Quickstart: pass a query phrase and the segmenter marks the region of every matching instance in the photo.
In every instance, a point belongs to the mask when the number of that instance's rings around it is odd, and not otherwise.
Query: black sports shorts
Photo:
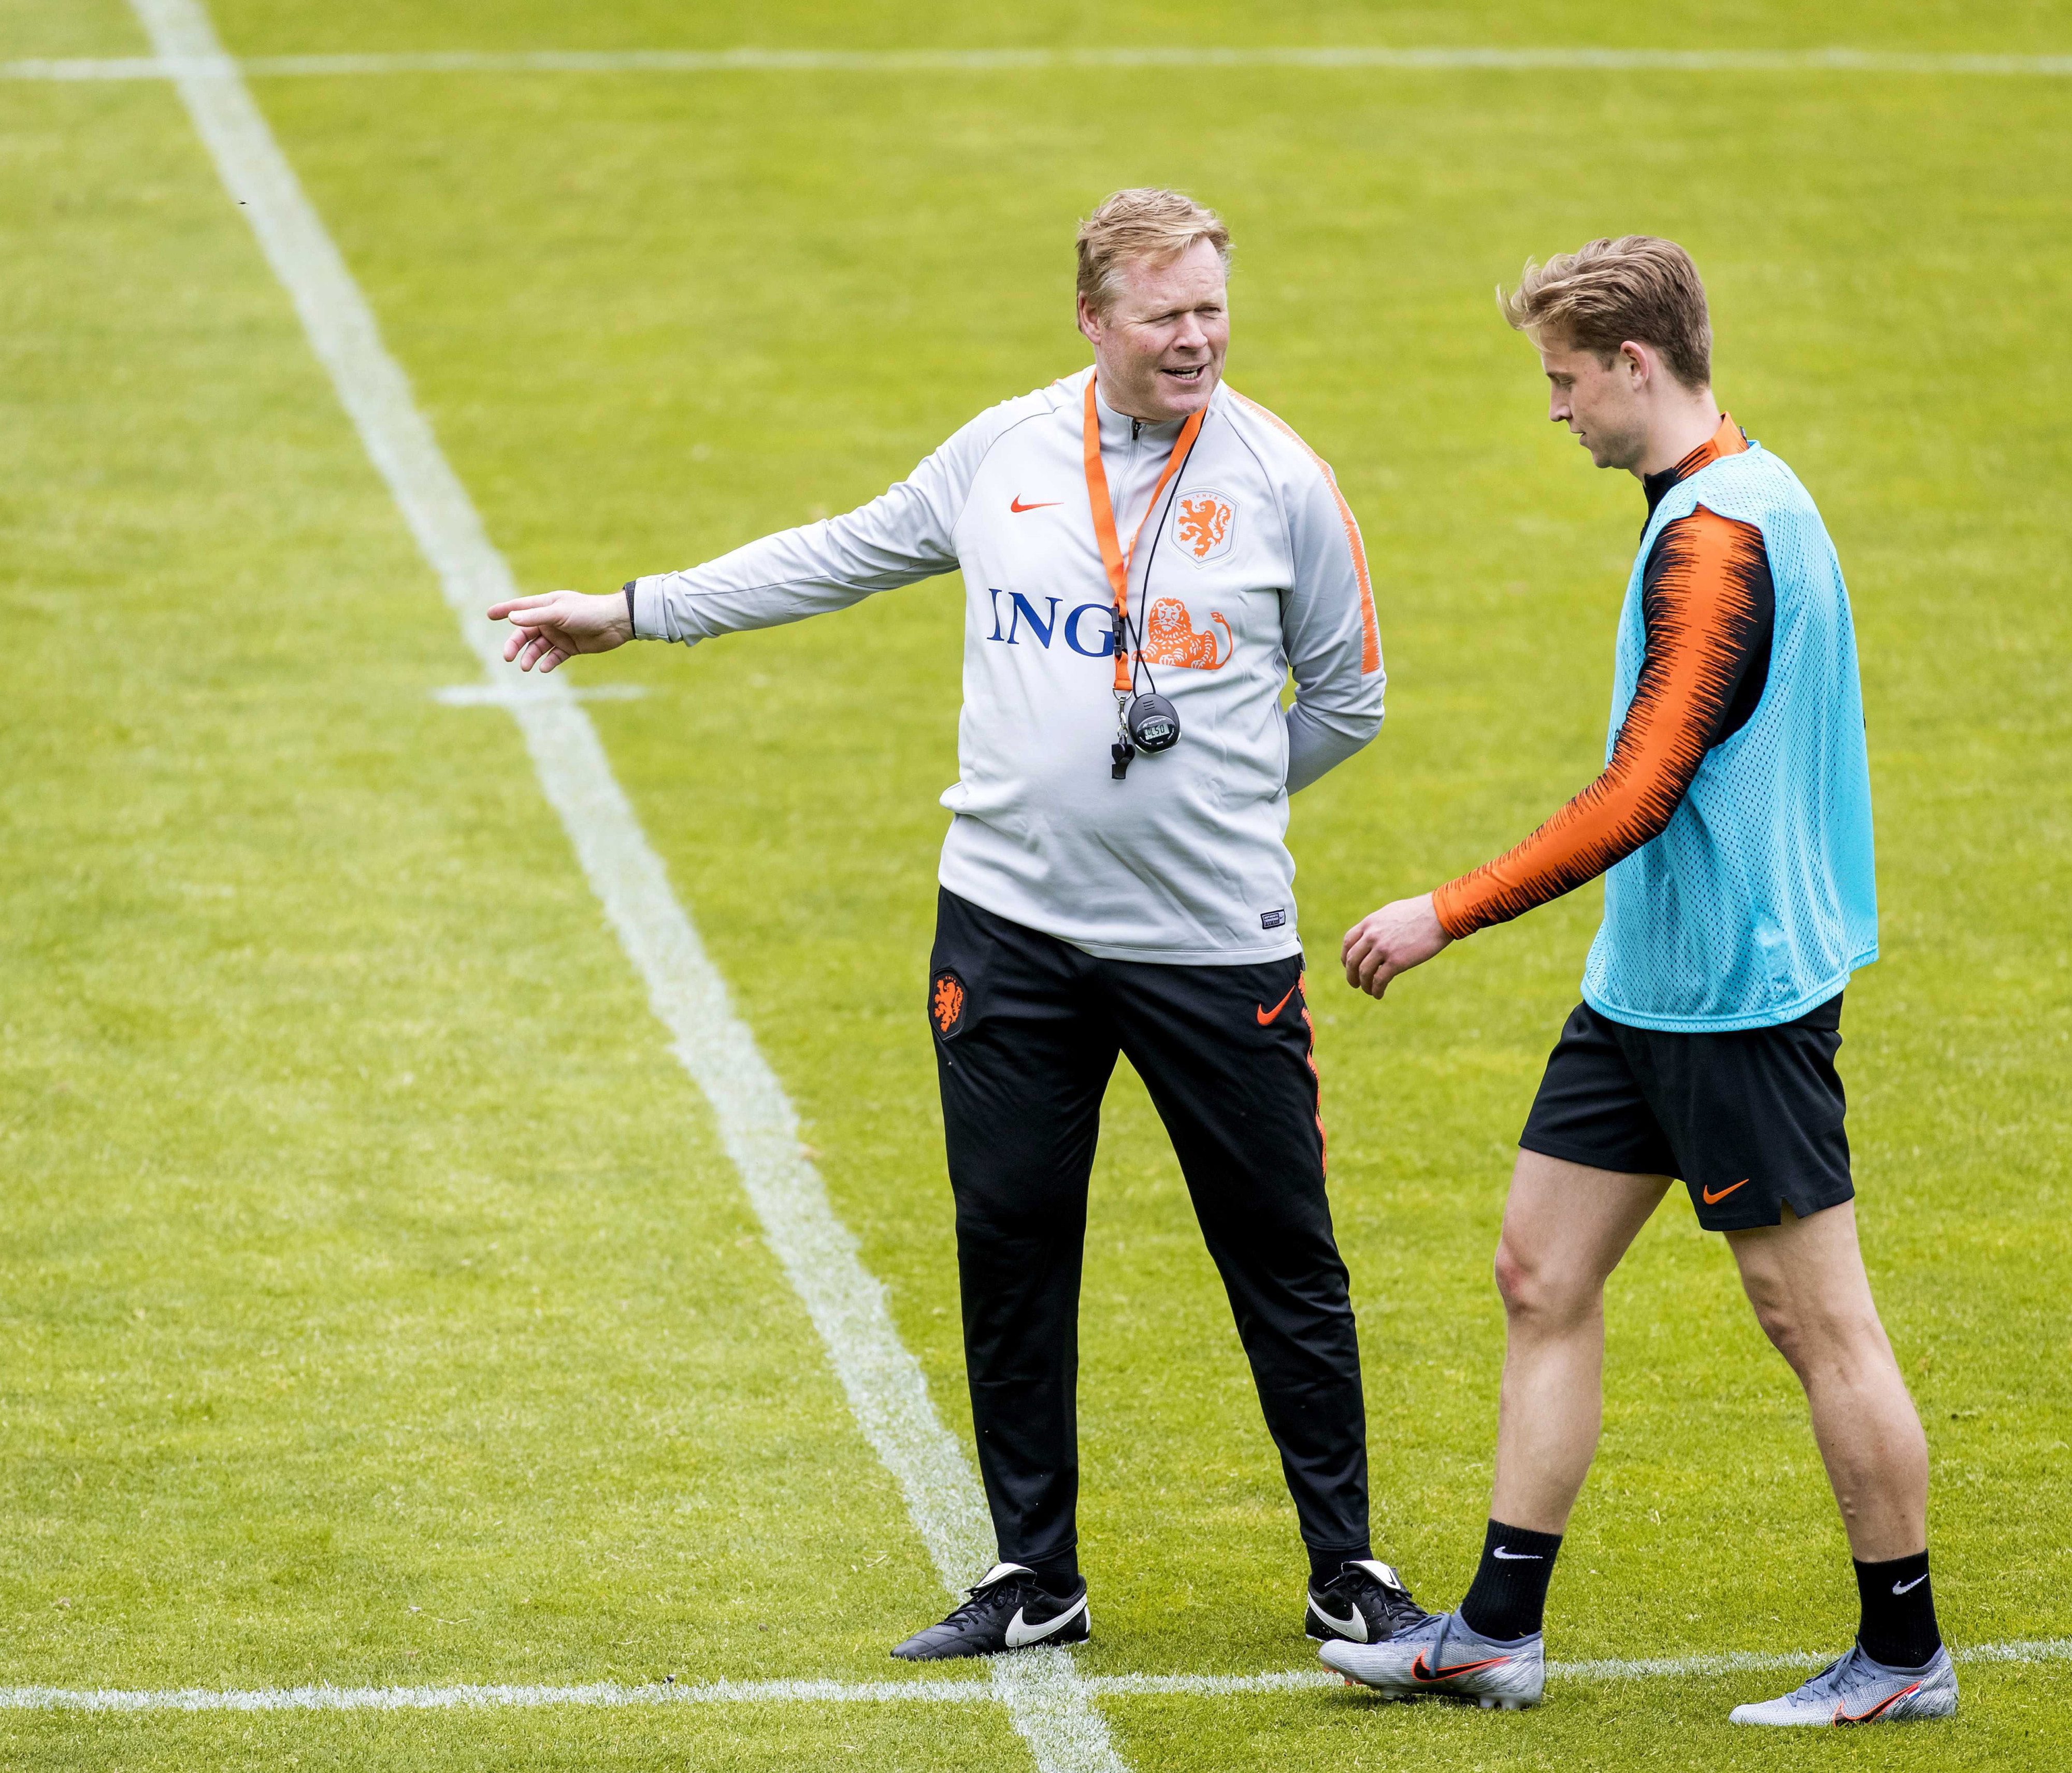
[[[1841,993],[1786,1024],[1731,1032],[1662,1032],[1622,1025],[1581,1003],[1566,1021],[1519,1142],[1523,1149],[1602,1170],[1675,1177],[1686,1183],[1701,1226],[1721,1232],[1778,1224],[1784,1204],[1800,1218],[1853,1198],[1843,1086],[1833,1063],[1840,1043]]]

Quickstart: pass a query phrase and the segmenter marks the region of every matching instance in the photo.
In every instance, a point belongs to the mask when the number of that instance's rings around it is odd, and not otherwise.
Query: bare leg
[[[1601,1429],[1604,1284],[1670,1185],[1666,1177],[1603,1171],[1522,1150],[1515,1170],[1495,1263],[1496,1281],[1507,1313],[1507,1348],[1503,1371],[1491,1516],[1510,1526],[1561,1534],[1594,1454]]]
[[[1925,1549],[1928,1464],[1924,1434],[1874,1305],[1860,1256],[1852,1201],[1800,1220],[1786,1209],[1780,1225],[1727,1233],[1746,1292],[1765,1331],[1793,1368],[1806,1391],[1815,1436],[1856,1558],[1880,1563],[1916,1554]]]

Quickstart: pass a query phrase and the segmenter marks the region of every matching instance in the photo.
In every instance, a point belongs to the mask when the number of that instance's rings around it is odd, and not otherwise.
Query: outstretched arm
[[[487,611],[491,619],[509,619],[515,631],[505,644],[504,657],[526,669],[551,670],[574,654],[606,652],[637,637],[695,643],[720,634],[769,627],[849,607],[872,594],[948,571],[957,564],[952,532],[977,463],[1000,428],[990,413],[969,423],[885,494],[849,513],[763,537],[690,570],[645,576],[617,591],[595,596],[565,590],[500,603]]]
[[[1604,772],[1518,846],[1433,893],[1385,906],[1348,932],[1341,952],[1349,983],[1379,998],[1394,976],[1432,957],[1449,941],[1519,915],[1590,881],[1664,831],[1709,748],[1740,726],[1758,700],[1768,665],[1774,594],[1760,531],[1701,508],[1665,528],[1651,553],[1642,586],[1646,653],[1633,698]]]

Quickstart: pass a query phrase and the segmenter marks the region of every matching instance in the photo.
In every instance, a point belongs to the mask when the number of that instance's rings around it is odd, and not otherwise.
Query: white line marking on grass
[[[1998,1662],[2023,1663],[2049,1660],[2072,1660],[2072,1639],[2049,1639],[1988,1644],[1952,1651],[1953,1660],[1962,1662],[1994,1663]]]
[[[1833,1656],[1811,1652],[1766,1653],[1734,1652],[1670,1658],[1549,1660],[1545,1669],[1549,1679],[1585,1684],[1660,1679],[1709,1678],[1751,1672],[1817,1668]],[[1335,1672],[1318,1669],[1266,1672],[1247,1676],[1126,1674],[1087,1677],[1083,1684],[1091,1693],[1101,1697],[1202,1697],[1292,1692],[1341,1685],[1343,1678]],[[1996,1643],[1951,1649],[1952,1660],[1963,1664],[2029,1664],[2072,1660],[2072,1639]]]
[[[716,1682],[697,1685],[593,1684],[563,1686],[496,1685],[376,1688],[310,1686],[283,1689],[144,1690],[0,1688],[0,1709],[91,1712],[344,1711],[548,1707],[613,1707],[705,1704],[995,1703],[1001,1697],[996,1682],[971,1679],[913,1680],[873,1682],[795,1680]],[[1815,1654],[1728,1653],[1679,1658],[1549,1662],[1548,1677],[1585,1683],[1668,1678],[1714,1677],[1739,1673],[1816,1668],[1826,1659]],[[1216,1697],[1304,1692],[1342,1685],[1340,1675],[1322,1670],[1295,1670],[1244,1676],[1125,1675],[1085,1677],[1079,1685],[1096,1697]],[[1984,1644],[1952,1651],[1954,1660],[1970,1664],[2033,1663],[2072,1660],[2072,1639]]]
[[[285,56],[248,58],[233,65],[246,75],[261,77],[343,76],[441,72],[693,73],[857,72],[868,73],[1083,71],[1151,68],[1423,71],[1637,71],[1697,73],[1842,73],[2033,76],[2072,76],[2072,56],[1868,51],[1846,48],[1719,51],[1568,47],[1501,48],[1364,47],[1182,47],[923,50],[824,50],[446,51]],[[0,64],[0,77],[76,81],[221,76],[222,61],[207,56],[169,55],[154,58],[34,60]]]
[[[894,1476],[947,1587],[955,1592],[991,1563],[994,1542],[983,1496],[962,1450],[936,1417],[920,1368],[898,1336],[880,1284],[863,1269],[853,1236],[834,1213],[819,1174],[802,1154],[795,1109],[744,1024],[615,777],[590,721],[560,679],[547,677],[510,700],[541,782],[684,1067],[712,1105],[722,1139],[773,1249],[808,1312],[865,1437]],[[179,96],[297,311],[370,456],[393,495],[489,681],[509,689],[524,681],[502,662],[500,639],[482,612],[520,590],[381,339],[376,319],[197,0],[131,0],[159,56],[174,66]],[[1044,1773],[1125,1773],[1064,1652],[1053,1648],[1004,1659],[989,1670],[992,1685]]]
[[[1164,1696],[1206,1697],[1303,1691],[1339,1685],[1342,1677],[1335,1672],[1320,1669],[1303,1669],[1239,1676],[1206,1676],[1133,1674],[1089,1677],[1086,1683],[1091,1691],[1103,1697],[1145,1697]]]
[[[0,1689],[0,1709],[130,1713],[141,1712],[394,1711],[428,1709],[561,1707],[595,1708],[712,1704],[931,1702],[959,1704],[997,1701],[993,1685],[984,1680],[915,1680],[864,1683],[779,1680],[685,1685],[598,1683],[564,1686],[496,1685],[344,1689],[325,1685],[284,1689],[147,1691],[33,1688]]]

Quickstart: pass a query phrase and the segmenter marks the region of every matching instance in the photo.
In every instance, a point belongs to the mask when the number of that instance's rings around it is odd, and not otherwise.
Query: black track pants
[[[1104,961],[942,892],[929,997],[956,1210],[967,1366],[981,1470],[1003,1560],[1030,1563],[1067,1550],[1075,1543],[1077,1321],[1087,1192],[1102,1099],[1119,1051],[1129,1057],[1173,1140],[1210,1253],[1221,1273],[1307,1545],[1324,1551],[1364,1545],[1368,1530],[1364,1416],[1355,1322],[1325,1193],[1323,1140],[1299,956],[1257,965],[1191,966]]]

